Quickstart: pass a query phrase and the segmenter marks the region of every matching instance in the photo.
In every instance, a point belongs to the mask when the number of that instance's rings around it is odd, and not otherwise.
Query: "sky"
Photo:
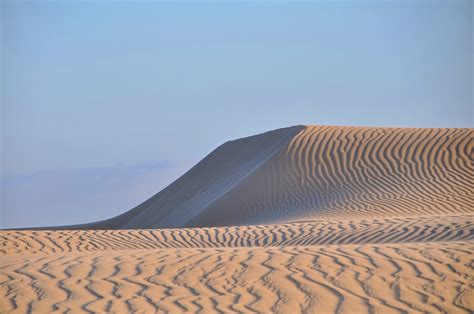
[[[473,127],[473,18],[473,1],[407,1],[334,1],[292,2],[278,1],[171,2],[147,1],[3,1],[0,6],[1,48],[1,203],[0,228],[78,223],[107,218],[123,212],[140,203],[170,183],[212,150],[225,141],[297,124],[429,127]]]

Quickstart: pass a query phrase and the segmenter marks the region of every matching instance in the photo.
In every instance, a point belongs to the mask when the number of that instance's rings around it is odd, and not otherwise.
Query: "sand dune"
[[[141,312],[185,312],[372,313],[474,313],[474,133],[473,129],[406,129],[384,128],[299,126],[274,131],[226,143],[218,148],[175,182],[139,206],[122,215],[108,220],[90,224],[31,230],[0,230],[0,312]]]
[[[197,227],[278,223],[286,223],[301,220],[328,218],[411,216],[432,214],[471,213],[474,200],[474,151],[474,129],[464,129],[369,128],[365,127],[297,126],[228,142],[220,146],[179,179],[147,201],[122,215],[105,221],[77,226],[69,226],[64,228],[109,229]]]

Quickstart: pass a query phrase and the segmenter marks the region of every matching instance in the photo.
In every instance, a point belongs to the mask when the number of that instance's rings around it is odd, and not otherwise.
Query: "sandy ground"
[[[393,222],[387,227],[380,221],[336,223],[321,222],[284,225],[246,227],[229,231],[225,228],[174,230],[66,231],[43,231],[1,232],[3,246],[0,262],[0,310],[7,312],[29,312],[48,313],[53,311],[92,312],[113,312],[122,313],[131,311],[154,312],[256,312],[305,313],[428,312],[472,313],[474,309],[473,216],[439,219],[412,218]]]
[[[63,312],[188,312],[371,313],[414,312],[474,313],[474,132],[470,129],[397,129],[325,127],[312,126],[282,129],[227,143],[218,148],[182,177],[146,202],[122,215],[103,222],[45,230],[0,230],[0,312],[36,313]]]

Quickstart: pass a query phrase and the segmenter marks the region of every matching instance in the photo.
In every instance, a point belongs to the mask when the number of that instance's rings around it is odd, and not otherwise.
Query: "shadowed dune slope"
[[[397,217],[406,216],[464,214],[472,213],[474,200],[474,129],[438,129],[308,126],[294,126],[224,143],[176,181],[147,201],[126,213],[111,219],[90,224],[62,227],[66,229],[114,229],[199,227],[282,223],[326,218]]]

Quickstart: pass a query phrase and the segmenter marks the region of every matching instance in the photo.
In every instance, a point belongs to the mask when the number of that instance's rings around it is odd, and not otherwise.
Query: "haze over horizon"
[[[384,1],[295,3],[264,2],[226,3],[67,2],[1,1],[1,7],[1,185],[1,227],[81,223],[110,217],[129,209],[157,192],[222,143],[278,128],[301,124],[430,127],[473,127],[473,5],[471,1],[421,1],[399,2]]]

